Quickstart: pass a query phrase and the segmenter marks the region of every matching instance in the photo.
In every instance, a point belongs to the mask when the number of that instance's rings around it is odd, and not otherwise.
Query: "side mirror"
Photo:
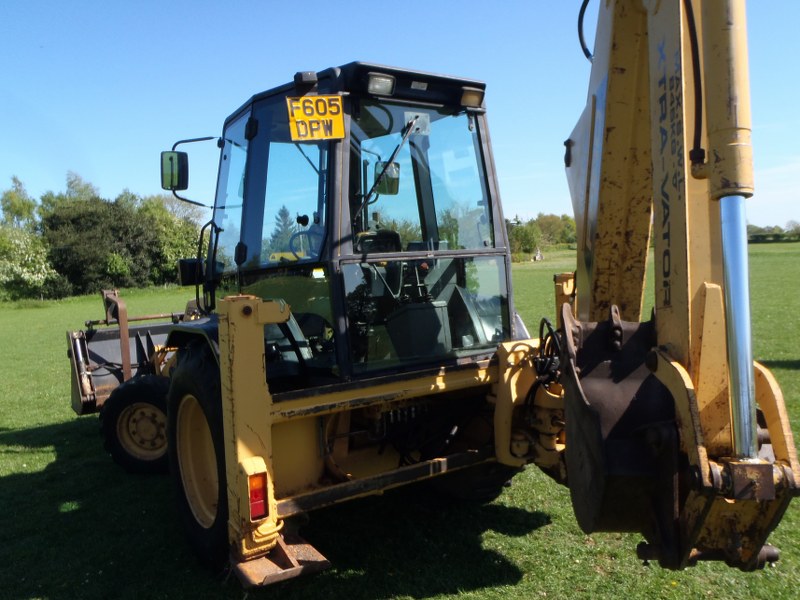
[[[184,286],[199,285],[205,282],[207,264],[205,260],[195,258],[178,259],[178,269],[179,285]],[[218,284],[221,280],[224,268],[224,264],[216,260],[214,271],[212,275],[213,281]]]
[[[183,286],[198,285],[202,283],[204,278],[204,261],[194,258],[189,259],[179,259],[178,264],[179,285]]]
[[[400,165],[395,162],[390,163],[382,162],[377,162],[375,166],[375,181],[376,183],[375,192],[381,195],[396,195],[399,193],[400,173]],[[382,179],[378,180],[383,172]]]
[[[166,151],[161,153],[161,185],[162,189],[173,191],[186,190],[188,187],[189,170],[188,165],[188,154],[184,152],[172,151]]]

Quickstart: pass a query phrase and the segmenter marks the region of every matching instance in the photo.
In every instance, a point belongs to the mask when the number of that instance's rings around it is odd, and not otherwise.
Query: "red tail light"
[[[250,517],[251,521],[262,519],[267,515],[267,502],[266,479],[266,473],[257,473],[249,476],[248,480],[249,488],[249,495]]]

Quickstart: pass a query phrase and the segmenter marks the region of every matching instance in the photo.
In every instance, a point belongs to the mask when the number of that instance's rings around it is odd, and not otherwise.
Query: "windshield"
[[[279,96],[265,102],[256,108],[256,118],[266,131],[260,131],[254,141],[262,144],[259,162],[263,164],[260,168],[254,167],[251,171],[266,170],[263,213],[259,245],[258,261],[261,267],[297,261],[311,262],[319,260],[325,235],[329,146],[328,141],[308,142],[296,142],[291,139],[289,118],[285,97]],[[255,257],[255,252],[251,250],[250,255]]]
[[[509,338],[508,287],[503,256],[494,250],[495,242],[480,140],[473,116],[466,112],[364,100],[354,103],[350,134],[349,198],[355,256],[342,266],[349,338],[348,345],[354,373],[358,374],[481,356],[494,351],[498,342]]]
[[[235,268],[234,260],[237,243],[244,243],[240,258],[244,259],[243,269],[270,267],[295,262],[313,263],[320,260],[325,238],[325,225],[327,216],[330,143],[326,141],[296,142],[291,139],[285,96],[276,96],[255,104],[251,121],[249,112],[230,123],[225,133],[225,145],[219,182],[214,220],[221,230],[216,258],[228,272]]]
[[[302,144],[277,141],[270,143],[269,164],[266,185],[266,203],[262,229],[260,263],[264,265],[298,260],[313,261],[319,258],[325,231],[324,227],[326,196],[327,143]]]
[[[351,154],[350,199],[352,224],[356,239],[356,252],[360,253],[359,245],[374,244],[374,234],[382,229],[397,232],[399,239],[394,250],[449,249],[473,249],[494,247],[494,239],[479,141],[472,116],[463,112],[454,115],[452,110],[414,107],[365,100],[355,109],[351,129]]]

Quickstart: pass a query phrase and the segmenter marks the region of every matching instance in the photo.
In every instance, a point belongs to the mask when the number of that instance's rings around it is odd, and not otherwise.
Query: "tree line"
[[[517,217],[506,221],[513,261],[530,260],[538,251],[557,246],[572,246],[576,244],[576,227],[574,219],[567,215],[556,216],[556,215],[539,213],[537,217],[524,222]],[[791,242],[800,241],[800,222],[791,220],[784,227],[776,226],[761,227],[750,224],[747,227],[748,243],[781,242]]]
[[[761,227],[753,225],[747,225],[748,242],[753,243],[778,242],[787,242],[800,241],[800,222],[791,220],[782,228],[779,226],[773,226]]]
[[[513,261],[529,260],[537,255],[539,251],[558,246],[571,246],[575,244],[577,237],[575,220],[570,216],[565,214],[561,216],[539,213],[537,217],[524,222],[517,217],[506,222]]]
[[[66,190],[62,192],[47,191],[37,200],[29,195],[20,179],[12,176],[12,187],[3,191],[0,197],[0,299],[43,298],[58,298],[120,287],[143,287],[177,282],[177,259],[195,255],[199,230],[200,210],[167,195],[141,197],[126,190],[112,200],[102,198],[95,186],[70,171],[66,178]]]
[[[47,191],[38,200],[29,195],[23,182],[15,176],[11,180],[11,187],[0,194],[0,301],[27,298],[55,299],[122,287],[141,287],[177,283],[177,262],[179,258],[196,256],[201,214],[200,209],[179,201],[171,195],[140,196],[126,190],[112,200],[101,197],[96,187],[72,171],[66,176],[66,189],[61,192]],[[507,222],[512,252],[516,260],[528,259],[539,250],[562,244],[575,244],[575,222],[570,216],[540,215],[524,223],[517,218]],[[270,244],[279,247],[279,239],[292,232],[288,210],[284,207],[277,217]]]
[[[96,187],[70,171],[66,178],[66,190],[62,192],[47,191],[37,200],[29,195],[20,179],[12,176],[12,186],[0,195],[0,299],[57,298],[120,287],[141,287],[177,283],[177,260],[195,255],[202,210],[168,195],[140,196],[125,190],[112,200],[101,198]],[[539,213],[537,217],[524,222],[517,217],[506,221],[514,261],[529,260],[539,252],[556,246],[573,246],[576,242],[576,226],[573,217]],[[784,228],[747,226],[750,242],[800,241],[800,223],[791,220]],[[291,232],[289,213],[284,207],[277,217],[271,241],[278,248],[280,237]]]

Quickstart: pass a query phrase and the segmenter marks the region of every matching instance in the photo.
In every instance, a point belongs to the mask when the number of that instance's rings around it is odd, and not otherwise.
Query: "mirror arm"
[[[207,205],[181,196],[174,190],[172,190],[173,195],[178,199],[184,202],[201,207],[209,209],[213,209],[213,206]]]
[[[179,140],[174,143],[172,147],[173,153],[179,145],[183,144],[207,141],[215,139],[215,136],[205,136],[207,137],[194,138]],[[173,195],[178,199],[184,202],[204,208],[213,209],[213,207],[181,196],[174,190],[172,190]]]
[[[206,136],[208,137],[195,138],[180,140],[175,142],[172,148],[172,151],[175,151],[178,146],[182,144],[213,140],[216,136]]]

